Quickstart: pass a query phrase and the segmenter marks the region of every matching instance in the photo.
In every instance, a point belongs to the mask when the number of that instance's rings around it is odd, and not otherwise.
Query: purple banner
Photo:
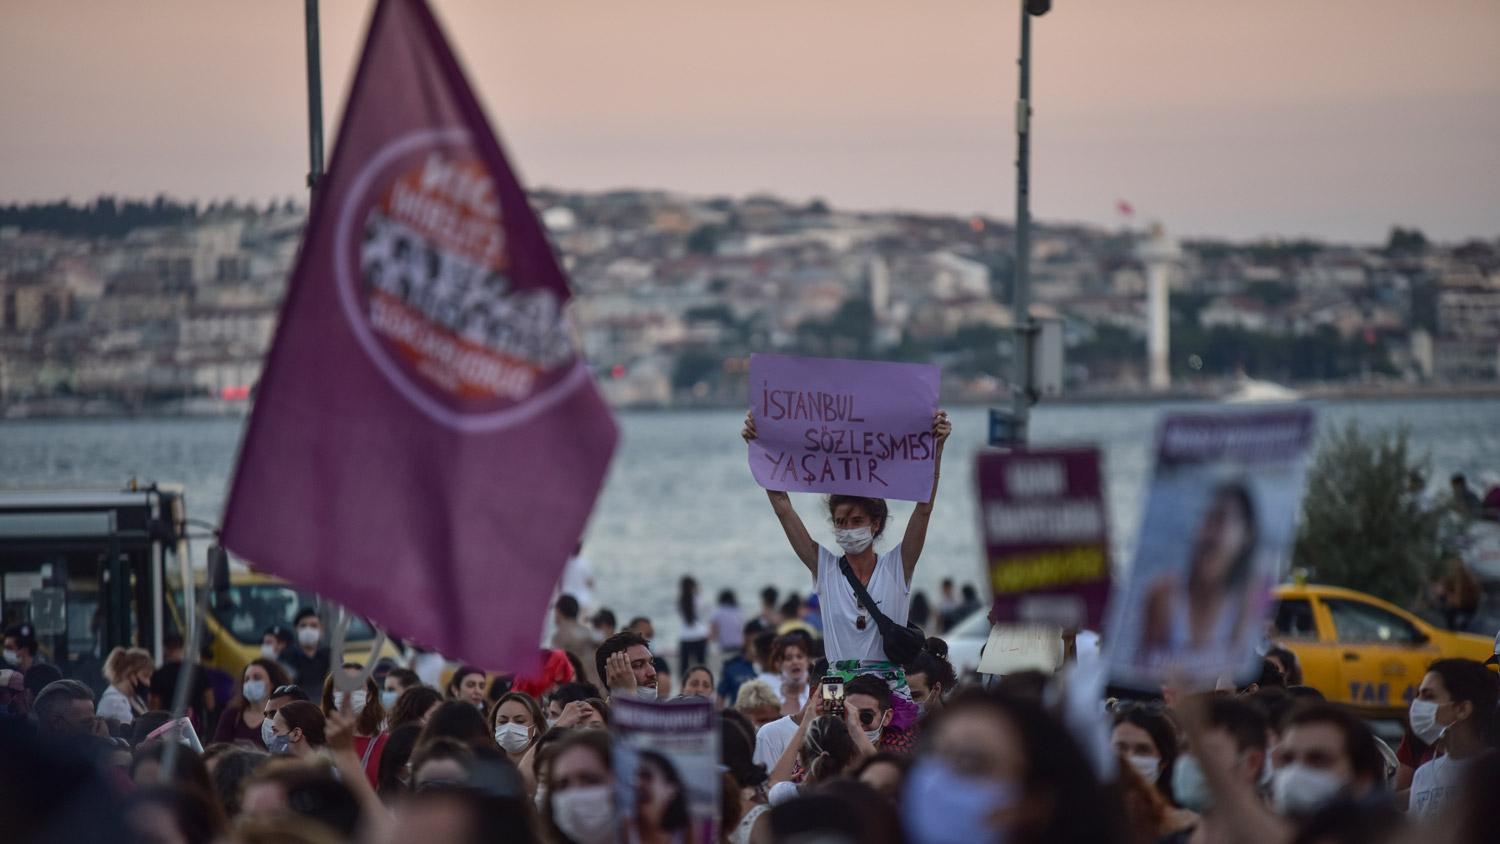
[[[933,481],[934,438],[931,431],[938,398],[940,371],[934,365],[876,362],[759,354],[752,356],[750,368],[750,403],[758,434],[749,447],[750,466],[755,479],[764,488],[781,491],[835,493],[923,502],[930,499]]]
[[[530,672],[553,587],[590,514],[619,434],[576,349],[563,310],[570,291],[542,229],[426,3],[415,0],[382,0],[375,9],[328,172],[320,183],[238,460],[223,523],[223,543],[251,565],[332,599],[401,636],[487,669]]]
[[[979,454],[976,462],[982,533],[987,556],[987,569],[994,597],[993,620],[997,623],[1045,623],[1067,628],[1099,628],[1107,603],[1110,585],[1108,530],[1102,498],[1099,452],[1094,447]]]

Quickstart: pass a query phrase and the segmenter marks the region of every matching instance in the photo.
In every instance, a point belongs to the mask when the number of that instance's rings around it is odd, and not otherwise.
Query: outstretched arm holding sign
[[[818,555],[818,547],[794,507],[787,492],[767,489],[767,494],[776,515],[794,551],[803,564],[816,576]],[[753,412],[747,414],[741,437],[748,443],[757,437]]]
[[[946,412],[940,409],[934,415],[932,431],[936,445],[934,451],[932,492],[927,502],[918,502],[908,522],[901,544],[901,550],[905,580],[911,582],[918,559],[923,549],[931,514],[936,497],[941,468],[941,460],[946,440],[951,433],[952,427]]]
[[[902,539],[901,552],[905,580],[910,583],[918,559],[923,549],[939,480],[943,448],[952,428],[946,412],[940,409],[933,416],[932,431],[934,443],[932,494],[928,500],[917,504]],[[816,576],[817,571],[818,547],[794,507],[787,492],[767,489],[767,495],[795,553],[807,568]],[[748,413],[741,436],[747,443],[758,437],[753,411]]]

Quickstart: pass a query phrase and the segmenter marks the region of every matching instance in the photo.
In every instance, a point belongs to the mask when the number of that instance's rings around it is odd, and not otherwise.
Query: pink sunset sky
[[[1500,236],[1500,8],[1491,0],[1056,0],[1053,12],[1035,21],[1033,210],[1040,219],[1117,225],[1117,198],[1182,235],[1317,236],[1362,242],[1382,241],[1392,224],[1414,225],[1441,239]],[[530,185],[569,189],[660,188],[702,195],[766,191],[799,200],[820,196],[840,207],[1012,215],[1018,0],[754,0],[435,0],[434,5],[522,175]],[[0,43],[0,202],[116,194],[258,199],[300,195],[307,165],[302,10],[299,0],[131,0],[8,0]],[[324,111],[330,149],[371,2],[323,0]]]

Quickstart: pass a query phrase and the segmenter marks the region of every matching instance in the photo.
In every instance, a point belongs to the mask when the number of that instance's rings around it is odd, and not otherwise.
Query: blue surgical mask
[[[927,759],[916,763],[907,779],[903,795],[902,808],[908,839],[915,844],[967,844],[973,842],[1000,844],[1007,838],[1007,830],[994,825],[992,819],[996,812],[1015,806],[1019,798],[1019,789],[1012,783],[966,776],[955,771],[946,763],[935,759]]]
[[[267,717],[263,719],[261,727],[261,737],[264,745],[269,748],[275,738],[274,727],[274,718]]]
[[[393,708],[399,696],[399,692],[392,690],[383,690],[380,694],[381,705],[388,712]]]
[[[290,738],[286,735],[273,735],[271,739],[267,744],[268,751],[274,755],[285,755],[290,753]]]

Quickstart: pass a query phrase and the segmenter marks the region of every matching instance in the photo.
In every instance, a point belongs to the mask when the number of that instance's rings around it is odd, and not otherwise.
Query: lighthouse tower
[[[1148,285],[1147,315],[1148,319],[1148,334],[1149,386],[1154,392],[1170,388],[1169,347],[1169,283],[1172,270],[1180,258],[1181,253],[1177,243],[1167,236],[1162,226],[1157,223],[1152,225],[1148,237],[1137,246],[1137,256],[1145,267]]]

